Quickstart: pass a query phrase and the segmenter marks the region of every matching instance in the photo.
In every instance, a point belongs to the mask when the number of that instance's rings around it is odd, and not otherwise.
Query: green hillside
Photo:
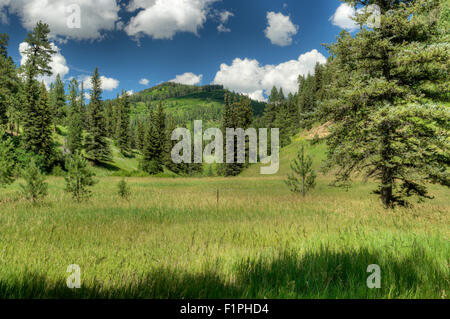
[[[190,123],[194,120],[203,120],[206,126],[211,126],[220,124],[225,94],[230,93],[233,98],[240,99],[239,94],[230,92],[219,85],[193,86],[168,82],[156,86],[133,94],[130,98],[132,105],[132,115],[134,118],[145,115],[151,107],[162,101],[166,112],[172,116],[178,125],[185,125]],[[253,109],[254,115],[258,117],[263,114],[266,104],[252,100],[251,104]]]

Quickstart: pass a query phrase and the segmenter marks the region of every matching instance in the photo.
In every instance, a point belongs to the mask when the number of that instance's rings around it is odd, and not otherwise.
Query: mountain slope
[[[203,120],[206,126],[219,125],[221,120],[225,94],[228,93],[234,98],[239,99],[239,94],[231,92],[218,85],[194,86],[180,84],[168,82],[156,86],[136,93],[130,97],[130,101],[134,107],[132,109],[134,117],[144,116],[148,111],[150,107],[156,106],[159,101],[163,102],[166,112],[172,116],[175,120],[176,124],[183,125],[190,123],[194,120]],[[254,112],[254,116],[260,116],[264,113],[265,103],[252,100],[251,104]]]

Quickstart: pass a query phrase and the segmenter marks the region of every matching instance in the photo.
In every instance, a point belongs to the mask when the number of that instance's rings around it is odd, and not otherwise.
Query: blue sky
[[[296,0],[272,1],[268,0],[142,0],[118,1],[114,0],[92,1],[88,4],[83,0],[0,0],[0,31],[10,34],[9,53],[19,65],[22,59],[19,48],[27,33],[39,19],[49,23],[52,30],[52,40],[60,51],[54,60],[54,73],[60,73],[67,82],[72,77],[83,80],[97,67],[104,77],[104,98],[114,97],[121,89],[136,92],[163,82],[173,80],[183,83],[208,84],[212,83],[223,84],[228,88],[262,100],[272,85],[282,87],[287,93],[295,90],[295,78],[300,74],[309,73],[316,62],[324,63],[327,53],[321,44],[333,42],[343,28],[353,30],[352,22],[349,18],[353,8],[342,7],[339,0],[300,1]],[[67,20],[70,16],[81,23],[80,28],[67,28]],[[77,9],[66,9],[72,4],[78,4],[79,15]],[[44,80],[51,82],[54,77]]]

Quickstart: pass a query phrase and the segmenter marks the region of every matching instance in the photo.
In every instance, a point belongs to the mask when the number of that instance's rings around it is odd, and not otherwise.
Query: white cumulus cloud
[[[145,78],[142,78],[139,82],[139,84],[146,86],[149,84],[149,80]]]
[[[232,12],[225,10],[221,12],[216,12],[216,14],[218,17],[220,21],[220,23],[217,28],[218,31],[221,32],[231,32],[231,29],[225,26],[229,19],[229,18],[234,16],[234,14]]]
[[[289,16],[285,16],[281,13],[269,12],[267,14],[268,25],[264,32],[265,32],[266,37],[270,40],[272,44],[282,46],[287,46],[292,44],[292,37],[297,34],[298,30],[298,26],[292,23]]]
[[[245,94],[260,101],[265,101],[264,93],[268,95],[273,86],[278,88],[282,88],[285,94],[294,93],[298,91],[298,85],[297,81],[299,75],[313,74],[316,63],[325,64],[327,59],[317,50],[313,50],[299,56],[298,60],[292,60],[276,65],[261,65],[257,60],[248,58],[242,59],[238,58],[234,59],[231,65],[221,64],[220,69],[216,74],[213,84],[223,84],[225,88],[236,92]]]
[[[189,72],[188,72],[181,75],[178,75],[173,79],[168,82],[171,82],[188,85],[195,85],[200,83],[203,77],[203,75],[197,75],[193,73]]]
[[[208,13],[210,9],[210,4],[218,0],[132,0],[127,7],[128,12],[138,12],[135,16],[131,18],[130,22],[125,28],[126,33],[131,36],[138,37],[145,35],[152,37],[154,39],[172,39],[175,34],[179,32],[189,32],[198,35],[198,31],[206,21]]]
[[[83,0],[0,0],[0,19],[6,23],[6,9],[10,13],[15,13],[20,17],[22,25],[28,30],[31,30],[36,24],[40,20],[49,24],[51,32],[51,37],[63,41],[68,39],[87,40],[94,40],[103,38],[103,31],[114,30],[116,22],[120,20],[118,13],[120,8],[117,0],[103,0],[99,1]],[[80,28],[69,28],[68,23],[69,17],[73,17],[74,11],[70,10],[74,5],[78,6],[80,14]]]
[[[359,28],[358,26],[353,19],[355,17],[356,13],[356,12],[355,8],[349,5],[344,3],[339,6],[332,17],[330,17],[330,21],[331,21],[333,25],[337,26],[343,29],[346,29],[350,31],[353,31]]]
[[[102,90],[107,91],[111,91],[117,88],[120,84],[119,80],[113,78],[109,78],[104,76],[100,76]],[[87,75],[83,75],[78,79],[84,84],[84,88],[87,90],[91,90],[92,88],[91,76]]]
[[[60,49],[53,43],[51,43],[52,49],[57,52],[52,55],[49,65],[53,74],[49,76],[41,76],[37,79],[40,81],[44,81],[47,87],[56,80],[57,75],[59,74],[62,80],[68,74],[70,70],[67,64],[65,57],[60,53]],[[22,42],[19,46],[19,51],[21,55],[21,65],[25,64],[27,60],[26,51],[29,47],[28,43]]]

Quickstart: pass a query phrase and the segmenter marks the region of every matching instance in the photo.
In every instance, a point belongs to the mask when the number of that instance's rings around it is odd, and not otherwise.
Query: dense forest
[[[141,170],[149,174],[156,174],[168,170],[181,175],[201,174],[205,171],[201,164],[174,164],[169,155],[174,142],[170,138],[172,130],[179,126],[191,127],[192,120],[202,119],[210,126],[237,128],[280,128],[281,147],[286,146],[301,129],[308,129],[317,123],[332,123],[327,141],[328,151],[327,168],[336,174],[336,184],[346,184],[356,173],[379,181],[378,193],[386,207],[406,203],[405,198],[412,195],[427,197],[426,183],[430,182],[450,185],[448,166],[450,161],[449,140],[450,109],[445,104],[449,99],[449,9],[443,1],[381,1],[382,26],[375,28],[364,28],[354,36],[343,30],[334,44],[327,45],[330,56],[326,65],[316,65],[314,74],[298,77],[298,93],[285,95],[282,88],[273,87],[267,103],[260,103],[216,85],[194,86],[166,83],[132,95],[124,91],[116,99],[103,101],[99,69],[92,73],[89,103],[86,103],[84,85],[73,78],[68,85],[57,75],[56,82],[47,87],[37,79],[51,73],[50,62],[53,51],[49,38],[49,26],[41,21],[27,36],[26,63],[18,68],[7,52],[8,34],[0,34],[0,136],[0,183],[5,186],[21,175],[21,170],[32,161],[42,170],[49,173],[56,167],[66,169],[69,157],[80,154],[94,165],[104,165],[111,161],[111,144],[116,146],[124,156],[139,158]],[[207,175],[237,176],[248,165],[244,164],[226,164],[208,168]],[[57,134],[65,136],[61,144],[54,138]],[[360,14],[357,21],[364,25],[365,14]],[[346,1],[363,5],[366,1]],[[62,134],[61,127],[67,128],[66,134]]]

